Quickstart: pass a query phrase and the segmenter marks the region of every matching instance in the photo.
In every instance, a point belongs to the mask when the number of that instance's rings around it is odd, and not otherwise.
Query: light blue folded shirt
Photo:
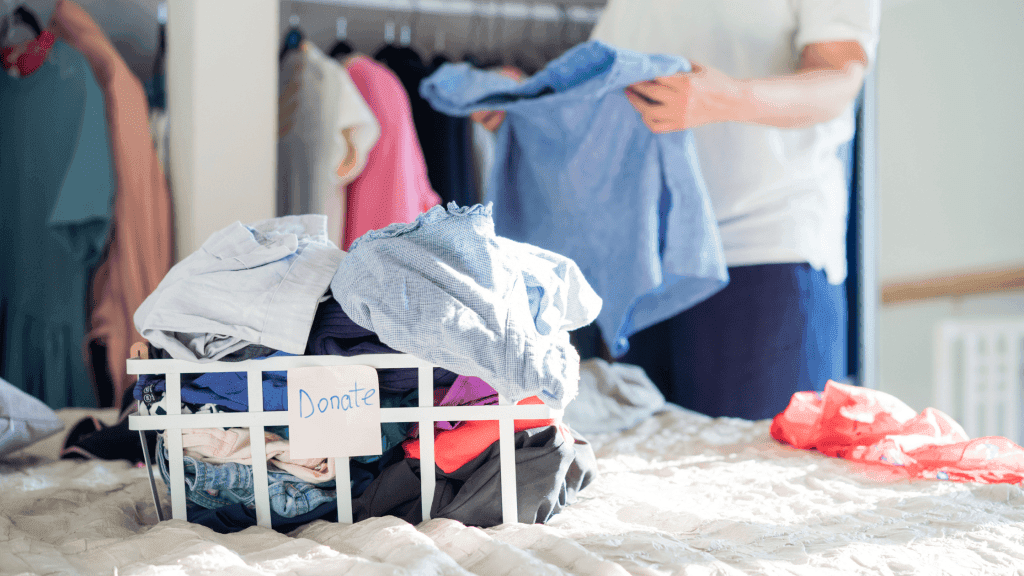
[[[141,335],[176,359],[195,361],[214,361],[253,343],[292,354],[304,354],[317,306],[345,254],[328,239],[326,215],[302,215],[269,219],[246,226],[237,222],[215,233],[195,252],[174,266],[134,314],[134,322]]]
[[[578,45],[521,84],[498,73],[480,71],[466,64],[445,65],[421,83],[420,94],[436,109],[447,114],[465,116],[480,110],[504,110],[507,116],[498,134],[497,157],[488,189],[488,200],[493,202],[497,234],[541,247],[573,259],[605,303],[597,322],[612,354],[618,358],[628,350],[628,336],[696,305],[725,286],[728,276],[718,227],[699,167],[693,137],[688,131],[663,134],[652,134],[623,93],[631,83],[690,70],[688,61],[678,57],[640,54],[593,41]]]
[[[479,377],[514,402],[534,395],[553,408],[560,408],[575,396],[579,378],[579,355],[569,341],[568,332],[593,322],[601,307],[601,301],[572,260],[537,247],[495,236],[491,206],[458,207],[452,202],[447,209],[437,205],[408,224],[394,224],[356,239],[331,282],[331,293],[354,323],[376,333],[384,344],[462,375]]]

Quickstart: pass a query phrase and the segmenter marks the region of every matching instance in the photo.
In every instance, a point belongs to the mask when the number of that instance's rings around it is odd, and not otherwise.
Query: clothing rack
[[[385,40],[388,22],[392,33],[410,31],[410,42],[424,53],[446,51],[457,57],[477,48],[496,56],[532,50],[551,60],[568,44],[581,41],[606,0],[512,0],[506,1],[458,0],[287,0],[172,0],[167,3],[167,106],[173,120],[170,124],[169,169],[173,187],[177,255],[193,254],[207,237],[234,221],[255,222],[276,215],[276,153],[279,46],[293,14],[298,17],[305,38],[324,49],[347,35],[357,49],[373,50]],[[507,44],[519,41],[522,51]]]
[[[453,16],[477,16],[481,17],[546,21],[557,21],[563,19],[575,22],[594,24],[606,3],[606,0],[548,0],[538,3],[534,2],[529,4],[519,1],[447,0],[288,0],[292,2],[380,10],[394,13],[415,14],[437,14]]]
[[[524,0],[280,0],[280,33],[283,38],[293,29],[299,29],[304,37],[328,52],[328,47],[342,40],[371,53],[382,43],[413,47],[422,54],[460,54],[484,52],[490,56],[484,60],[515,57],[520,68],[537,69],[572,45],[584,41],[601,14],[605,0],[540,0],[528,2]]]

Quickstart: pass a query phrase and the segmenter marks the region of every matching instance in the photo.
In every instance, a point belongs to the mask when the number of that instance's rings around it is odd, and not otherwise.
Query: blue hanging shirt
[[[436,109],[447,114],[465,116],[479,110],[504,110],[507,117],[498,133],[497,156],[488,189],[488,201],[493,202],[496,234],[553,251],[574,260],[605,304],[596,320],[612,354],[618,358],[628,350],[628,338],[636,332],[676,315],[721,290],[729,280],[717,224],[698,163],[693,137],[689,131],[652,134],[625,96],[625,88],[633,83],[690,70],[689,62],[679,57],[643,54],[592,41],[574,47],[522,84],[497,73],[478,70],[467,64],[444,65],[420,85],[421,94]]]

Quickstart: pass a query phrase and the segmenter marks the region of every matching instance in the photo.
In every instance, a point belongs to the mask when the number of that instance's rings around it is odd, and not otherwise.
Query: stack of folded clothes
[[[495,236],[490,206],[456,207],[435,207],[410,224],[395,224],[357,239],[346,254],[326,239],[326,217],[313,215],[276,218],[247,226],[237,223],[213,235],[199,250],[176,265],[134,315],[137,328],[150,343],[151,357],[205,362],[259,359],[285,355],[341,355],[407,353],[434,364],[434,405],[496,405],[499,393],[515,402],[563,408],[576,394],[580,362],[567,333],[594,321],[602,304],[573,261],[550,252]],[[188,518],[225,533],[256,525],[249,428],[183,430]],[[494,421],[444,422],[434,425],[437,487],[430,516],[456,519],[468,525],[491,526],[502,522],[497,425]],[[597,474],[592,446],[567,426],[553,420],[519,420],[514,424],[520,522],[545,522],[569,503]],[[412,423],[383,423],[382,455],[350,458],[351,493],[355,521],[388,514],[420,522],[419,429]],[[272,525],[283,532],[313,520],[337,518],[334,459],[295,459],[290,456],[287,426],[265,429]],[[246,373],[181,374],[181,413],[237,412],[249,410]],[[417,369],[380,369],[378,375],[382,408],[419,405]],[[133,392],[142,414],[167,414],[164,376],[142,375]],[[287,377],[285,372],[264,372],[264,411],[287,410]],[[166,446],[160,437],[155,451],[165,482],[169,482]]]

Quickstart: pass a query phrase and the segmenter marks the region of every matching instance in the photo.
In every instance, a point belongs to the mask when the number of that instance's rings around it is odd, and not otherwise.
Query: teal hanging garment
[[[63,42],[57,41],[43,66],[26,77],[15,78],[0,70],[0,376],[56,409],[69,406],[94,407],[98,401],[84,360],[83,342],[87,327],[87,303],[89,279],[102,254],[108,232],[116,186],[103,98],[85,58]]]

